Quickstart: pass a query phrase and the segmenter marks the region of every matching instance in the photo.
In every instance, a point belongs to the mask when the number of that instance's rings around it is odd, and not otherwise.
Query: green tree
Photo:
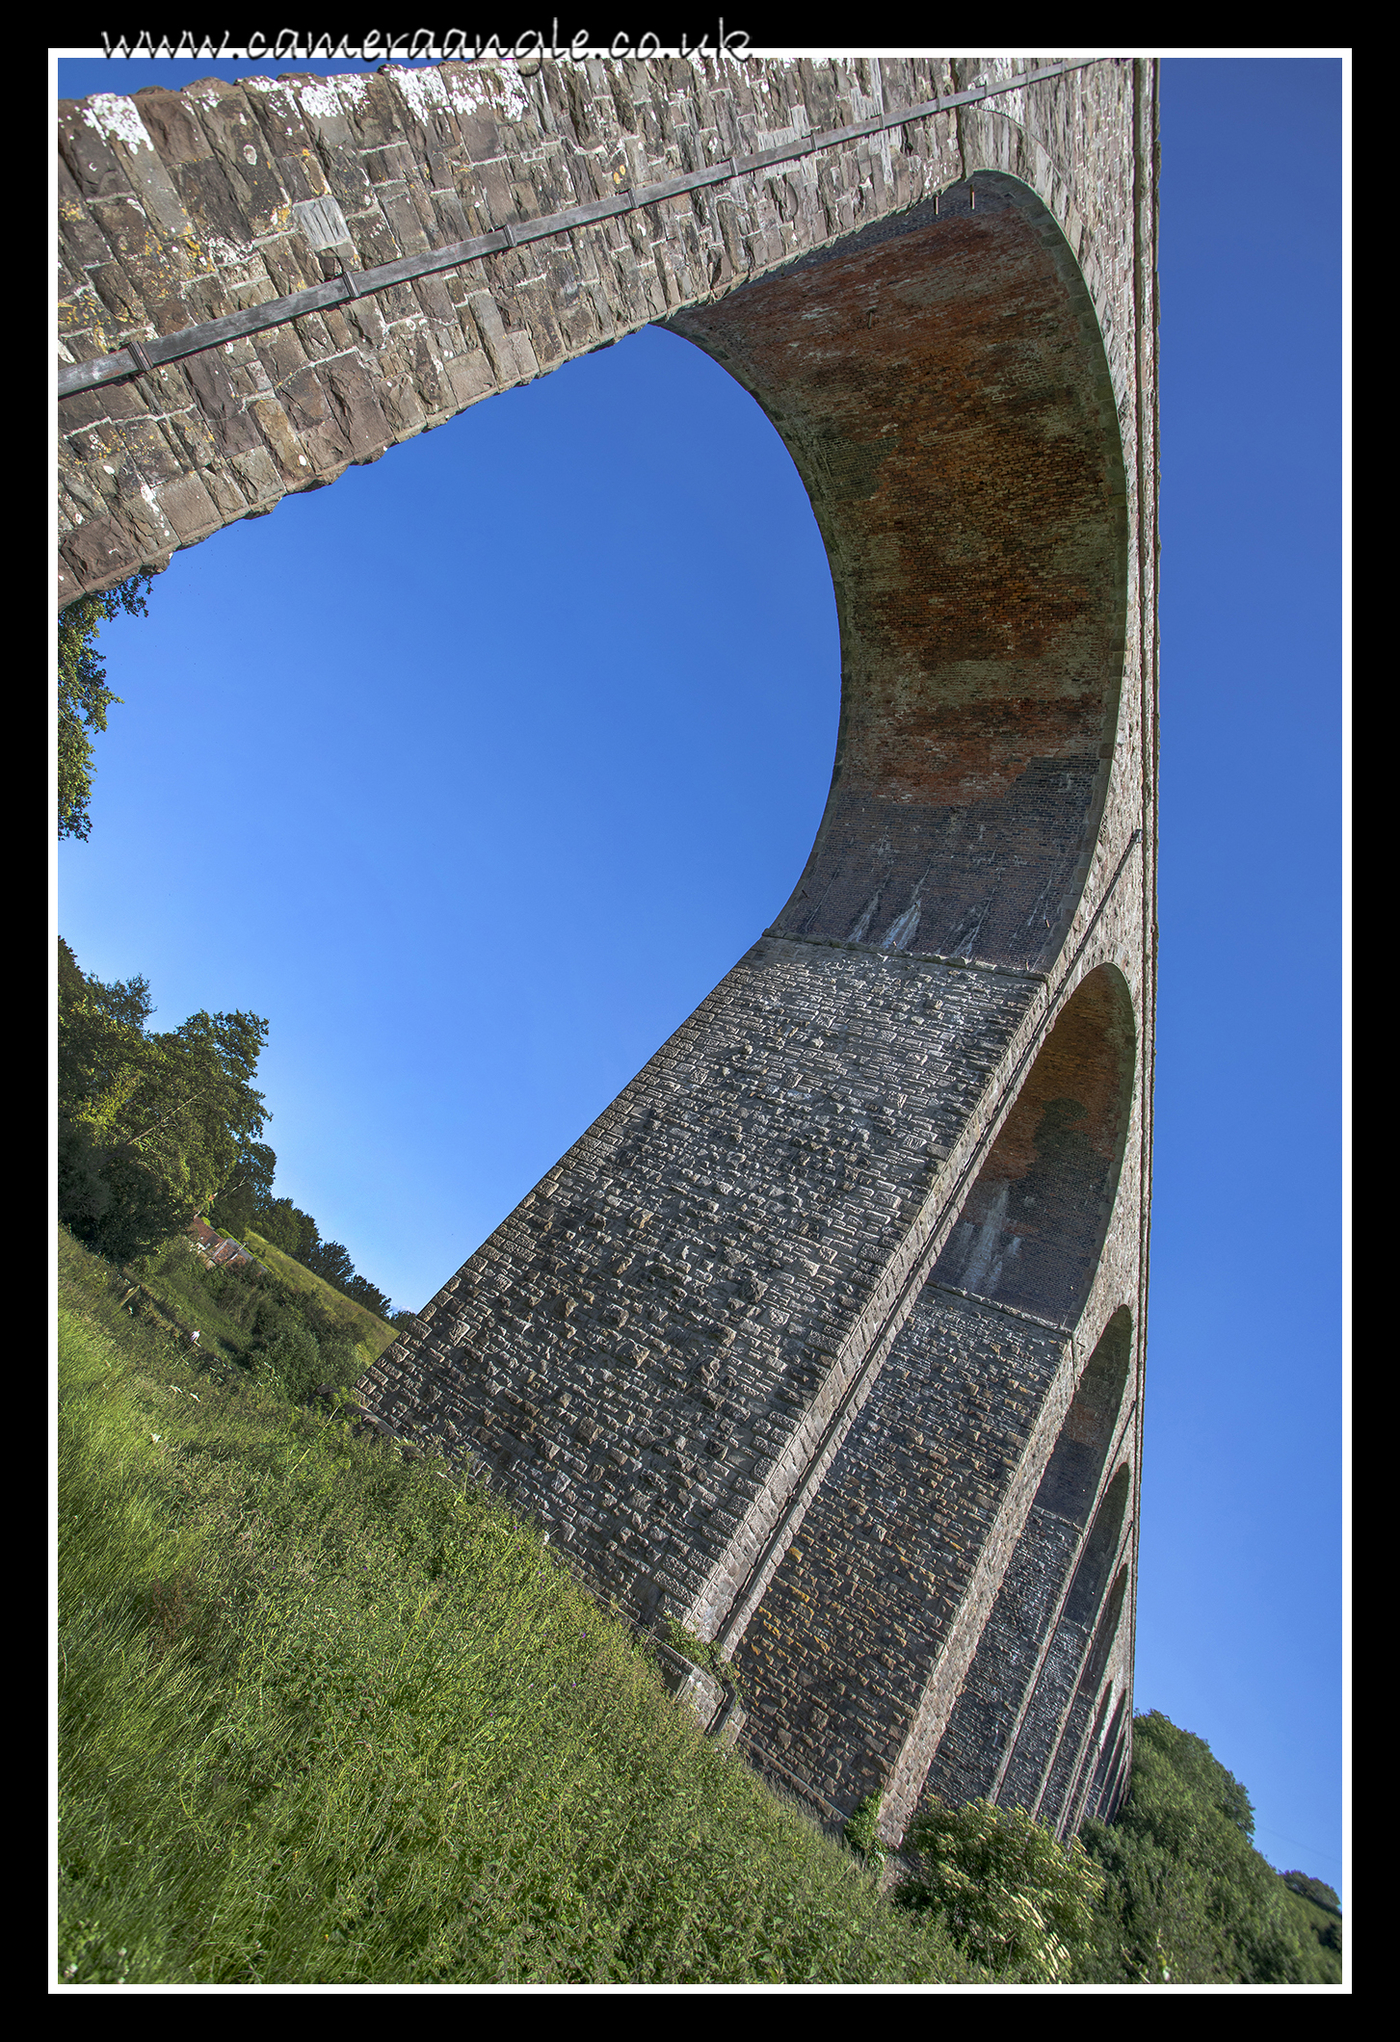
[[[209,1207],[209,1217],[214,1225],[229,1234],[240,1236],[254,1224],[259,1204],[270,1192],[276,1164],[275,1154],[270,1147],[251,1139],[241,1141],[232,1173],[215,1195]]]
[[[1338,1895],[1331,1887],[1299,1871],[1289,1870],[1279,1875],[1288,1890],[1291,1908],[1304,1950],[1312,1958],[1316,1976],[1327,1981],[1340,1981],[1343,1942],[1341,1909]]]
[[[1331,1913],[1340,1914],[1340,1903],[1337,1893],[1329,1886],[1297,1870],[1288,1870],[1279,1875],[1285,1884],[1295,1893]]]
[[[1080,1834],[1086,1848],[1105,1876],[1105,1894],[1079,1976],[1100,1982],[1314,1982],[1336,1975],[1300,1933],[1296,1900],[1280,1876],[1252,1846],[1253,1812],[1245,1788],[1216,1760],[1205,1742],[1154,1711],[1134,1720],[1133,1766],[1128,1795],[1111,1824],[1085,1823]]]
[[[1090,1945],[1104,1882],[1076,1840],[1066,1847],[1021,1809],[1002,1809],[982,1799],[955,1809],[930,1799],[911,1823],[903,1848],[912,1868],[893,1895],[901,1906],[940,1913],[962,1954],[1003,1978],[1028,1983],[1068,1981]]]
[[[353,1264],[347,1249],[339,1242],[326,1242],[318,1240],[302,1258],[306,1266],[334,1288],[343,1292],[354,1276]]]
[[[264,1197],[258,1201],[254,1216],[257,1231],[268,1243],[303,1263],[320,1238],[316,1224],[312,1217],[294,1206],[290,1199]]]
[[[392,1311],[391,1300],[373,1284],[355,1271],[348,1251],[342,1243],[322,1240],[316,1221],[286,1198],[273,1199],[265,1192],[258,1196],[251,1223],[266,1241],[290,1255],[346,1297],[388,1320]]]
[[[368,1279],[355,1272],[342,1288],[345,1295],[386,1321],[391,1318],[392,1306],[391,1299]]]
[[[115,1261],[149,1251],[187,1225],[235,1175],[241,1158],[254,1153],[268,1112],[252,1083],[268,1023],[249,1013],[195,1014],[173,1031],[155,1034],[144,1027],[151,1011],[150,991],[142,978],[106,985],[82,974],[68,946],[60,941],[58,1073],[60,1217],[88,1244]]]
[[[89,732],[106,730],[106,709],[122,700],[106,686],[106,670],[93,643],[102,624],[123,610],[132,615],[147,615],[145,593],[154,577],[153,570],[143,570],[107,591],[77,599],[60,613],[58,631],[58,686],[57,797],[59,839],[71,836],[86,841],[92,826],[88,806],[91,794],[92,746]]]

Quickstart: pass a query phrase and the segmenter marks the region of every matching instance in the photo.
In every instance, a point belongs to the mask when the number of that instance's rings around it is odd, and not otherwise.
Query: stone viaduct
[[[898,1841],[922,1792],[1023,1804],[1064,1833],[1120,1800],[1128,1771],[1146,1282],[1155,952],[1156,74],[1151,62],[590,60],[206,83],[61,106],[60,602],[108,585],[558,364],[661,321],[714,356],[765,408],[807,486],[832,565],[842,640],[842,717],[829,802],[807,865],[762,938],[360,1382],[363,1405],[384,1432],[475,1467],[533,1517],[571,1566],[643,1627],[670,1616],[732,1664],[738,1692],[692,1668],[689,1697],[770,1778],[835,1820],[878,1791],[885,1838]]]

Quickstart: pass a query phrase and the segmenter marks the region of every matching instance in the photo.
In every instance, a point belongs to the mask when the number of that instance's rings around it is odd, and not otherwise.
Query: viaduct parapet
[[[643,1626],[673,1617],[735,1668],[750,1760],[834,1819],[874,1792],[895,1843],[924,1792],[1025,1805],[1064,1834],[1120,1802],[1128,1771],[1149,1191],[1155,903],[1156,76],[1151,62],[1014,60],[550,62],[205,84],[63,104],[61,114],[60,602],[109,585],[559,364],[660,321],[710,353],[762,404],[802,474],[829,554],[841,623],[842,713],[830,799],[806,868],[751,951],[361,1380],[362,1402],[384,1432],[480,1470],[532,1515],[581,1575]],[[697,1674],[701,1714],[739,1718]]]

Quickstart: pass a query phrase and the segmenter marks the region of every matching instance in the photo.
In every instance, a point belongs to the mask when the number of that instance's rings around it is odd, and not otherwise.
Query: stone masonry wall
[[[410,1343],[397,1342],[366,1375],[376,1415],[389,1427],[443,1440],[509,1481],[512,1493],[638,1617],[650,1616],[663,1597],[686,1624],[712,1636],[807,1456],[882,1324],[881,1285],[949,1170],[986,1082],[1038,990],[1025,976],[908,961],[867,949],[763,940],[730,974],[510,1220],[425,1310]]]
[[[929,1773],[929,1789],[944,1798],[994,1796],[1001,1786],[1007,1757],[1016,1743],[1048,1644],[1057,1624],[1085,1530],[1098,1499],[1106,1468],[1113,1468],[1130,1434],[1134,1413],[1123,1405],[1131,1352],[1131,1328],[1125,1313],[1115,1316],[1085,1370],[979,1642],[974,1660]]]
[[[531,377],[663,319],[723,360],[768,409],[807,482],[836,573],[843,652],[842,747],[815,852],[783,916],[362,1379],[365,1412],[389,1438],[442,1451],[507,1493],[586,1579],[641,1624],[676,1616],[744,1672],[749,1758],[826,1811],[883,1793],[882,1834],[897,1842],[930,1773],[948,1795],[1042,1793],[1063,1828],[1117,1805],[1128,1773],[1155,993],[1155,67],[1112,59],[423,277],[61,401],[59,602],[109,585]],[[1045,64],[1053,59],[556,62],[205,84],[60,107],[60,354],[78,363],[320,282]],[[1115,1443],[1079,1514],[1035,1507],[1109,1324],[1132,1328]],[[1108,1561],[1082,1527],[1118,1467],[1128,1485]],[[680,1671],[677,1685],[715,1711],[716,1683]]]
[[[1079,1564],[1066,1603],[1042,1661],[1035,1689],[1008,1760],[999,1791],[1010,1803],[1037,1810],[1048,1772],[1076,1700],[1082,1713],[1093,1703],[1093,1694],[1113,1640],[1112,1630],[1103,1638],[1089,1693],[1084,1690],[1085,1666],[1094,1658],[1091,1649],[1112,1597],[1105,1593],[1123,1549],[1124,1514],[1131,1487],[1131,1470],[1125,1465],[1119,1470],[1104,1499]]]
[[[1006,1492],[1020,1466],[1066,1344],[1063,1336],[959,1299],[947,1298],[926,1284],[867,1402],[795,1537],[734,1658],[750,1702],[749,1735],[760,1755],[768,1751],[847,1807],[871,1792],[888,1789],[935,1663],[946,1650],[974,1570],[997,1526]]]
[[[1129,1572],[1126,1560],[1105,1596],[1101,1618],[1091,1642],[1074,1696],[1067,1710],[1054,1751],[1047,1761],[1035,1810],[1039,1819],[1063,1834],[1067,1826],[1066,1800],[1084,1751],[1095,1701],[1100,1696],[1105,1666],[1116,1639],[1129,1583]]]
[[[908,105],[956,88],[950,65],[924,62],[746,64],[712,61],[548,62],[529,80],[513,65],[454,64],[328,79],[303,75],[104,96],[60,106],[61,356],[75,362],[309,287],[344,261],[363,269],[809,133],[869,117],[890,95]],[[320,485],[487,396],[551,369],[872,217],[908,204],[960,175],[956,123],[952,117],[707,191],[406,285],[62,403],[59,600],[108,584],[244,516],[266,514],[286,493]],[[1089,89],[1124,89],[1116,74]]]

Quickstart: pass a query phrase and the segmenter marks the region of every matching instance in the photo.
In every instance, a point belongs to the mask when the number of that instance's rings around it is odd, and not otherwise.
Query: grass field
[[[326,1412],[296,1408],[222,1358],[194,1359],[173,1288],[158,1312],[61,1231],[59,1238],[59,1977],[74,1982],[773,1982],[978,1981],[935,1922],[892,1906],[865,1865],[704,1738],[632,1635],[573,1582],[529,1526],[430,1459],[408,1462]]]

